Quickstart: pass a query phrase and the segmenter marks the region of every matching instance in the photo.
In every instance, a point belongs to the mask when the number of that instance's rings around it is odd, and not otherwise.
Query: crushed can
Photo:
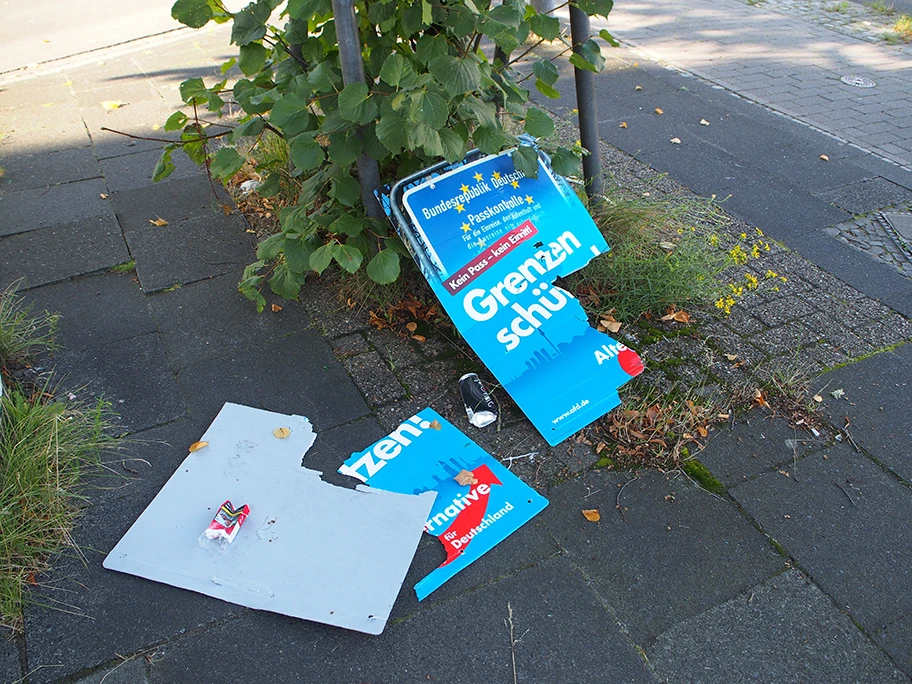
[[[497,406],[493,399],[484,386],[476,373],[469,373],[462,376],[459,380],[459,386],[461,397],[463,401],[469,422],[476,427],[482,428],[493,423],[498,419]]]

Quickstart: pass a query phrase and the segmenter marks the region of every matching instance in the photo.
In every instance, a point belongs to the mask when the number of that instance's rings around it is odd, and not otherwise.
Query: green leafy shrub
[[[321,273],[334,262],[349,273],[364,267],[369,278],[381,284],[397,280],[404,247],[385,220],[368,217],[354,165],[363,153],[379,162],[382,182],[389,182],[440,160],[459,161],[472,146],[492,154],[517,145],[513,158],[516,168],[533,177],[537,172],[536,152],[529,145],[520,145],[516,132],[539,138],[541,146],[551,153],[556,173],[576,174],[583,149],[549,142],[555,124],[546,110],[528,106],[530,93],[521,82],[534,78],[534,86],[547,97],[558,98],[556,59],[566,56],[576,68],[599,71],[604,63],[598,42],[590,39],[573,55],[558,18],[538,12],[522,0],[508,0],[493,6],[489,0],[449,0],[444,3],[403,0],[362,0],[354,4],[367,83],[343,83],[331,0],[259,0],[232,14],[217,0],[176,0],[171,16],[189,26],[198,28],[211,21],[232,23],[231,42],[238,47],[238,56],[223,64],[223,75],[236,65],[243,74],[229,89],[227,79],[211,85],[196,77],[182,82],[179,93],[187,107],[169,117],[165,130],[180,131],[180,141],[166,147],[153,175],[159,181],[174,169],[170,156],[178,147],[220,179],[231,178],[248,160],[236,147],[245,140],[259,144],[268,131],[284,139],[290,159],[257,167],[262,177],[258,192],[266,197],[279,191],[285,176],[296,181],[296,203],[280,210],[281,231],[259,243],[256,260],[245,271],[239,289],[261,309],[266,303],[260,291],[265,282],[278,295],[295,299],[307,272]],[[516,58],[524,58],[535,45],[560,40],[568,46],[549,59],[537,59],[530,75],[517,82],[509,56],[528,44]],[[212,123],[199,117],[203,108],[221,117],[229,100],[237,105],[244,115],[232,124]],[[608,15],[612,0],[571,0],[588,15]],[[491,59],[481,47],[483,43],[497,47],[499,56]]]

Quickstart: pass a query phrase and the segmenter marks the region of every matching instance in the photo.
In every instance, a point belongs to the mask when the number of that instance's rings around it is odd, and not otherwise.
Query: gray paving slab
[[[23,106],[7,111],[4,115],[3,136],[4,156],[55,151],[89,146],[91,141],[82,122],[81,112],[70,96],[66,95],[58,101],[46,102],[29,107]],[[18,91],[15,97],[22,97]]]
[[[570,558],[590,578],[594,588],[610,603],[637,643],[647,642],[674,624],[733,597],[782,568],[784,560],[765,539],[730,503],[693,486],[686,478],[670,479],[656,472],[646,472],[628,484],[629,475],[597,473],[559,486],[550,492],[551,504],[540,516]],[[581,513],[582,509],[600,509],[600,523],[590,523]],[[624,517],[616,510],[619,495]]]
[[[637,154],[637,158],[657,170],[666,173],[695,192],[706,197],[714,195],[720,200],[727,196],[726,188],[767,178],[768,174],[757,167],[714,146],[707,142],[695,139],[683,142],[679,145],[669,143],[663,148],[654,151]]]
[[[869,254],[855,249],[834,238],[825,239],[819,230],[807,233],[793,236],[788,239],[789,246],[821,268],[837,276],[840,280],[870,297],[879,301],[907,317],[912,316],[912,282],[897,271]]]
[[[853,214],[864,214],[883,208],[912,203],[912,191],[883,178],[875,178],[861,181],[844,186],[819,194],[820,197]]]
[[[171,292],[162,292],[146,297],[154,315],[171,367],[177,370],[233,350],[250,348],[259,343],[310,328],[310,320],[302,308],[294,303],[274,313],[268,305],[262,314],[236,290],[241,269],[235,269],[226,275],[190,284]]]
[[[141,187],[112,193],[111,198],[115,213],[123,229],[127,233],[149,227],[151,219],[162,218],[174,225],[183,220],[223,213],[220,204],[228,201],[227,195],[222,187],[216,182],[215,187],[219,195],[214,195],[206,177],[195,177],[188,179],[165,180],[150,187]]]
[[[45,310],[61,315],[56,339],[62,348],[75,351],[79,351],[133,338],[139,335],[155,332],[156,325],[145,299],[132,273],[106,273],[33,289],[23,296],[37,310]]]
[[[797,475],[767,474],[731,489],[730,493],[757,522],[761,525],[834,601],[870,634],[912,611],[912,596],[908,591],[912,577],[912,528],[905,523],[912,508],[912,492],[870,460],[856,453],[846,444],[838,444],[821,454],[816,454],[799,462]]]
[[[18,647],[14,641],[10,640],[8,632],[5,631],[0,634],[0,677],[3,677],[3,681],[9,682],[13,682],[23,676],[19,656]]]
[[[208,417],[210,422],[224,402],[228,401],[273,411],[307,416],[318,433],[368,414],[369,410],[360,393],[333,354],[325,340],[317,333],[308,330],[258,344],[254,349],[228,352],[221,356],[201,362],[183,369],[178,373],[178,381],[189,407],[191,417]]]
[[[304,467],[321,472],[321,479],[335,485],[353,489],[361,482],[355,479],[337,472],[342,462],[352,454],[361,451],[386,435],[388,431],[383,429],[373,416],[367,416],[336,427],[318,432],[316,441],[304,456],[303,463]]]
[[[0,194],[0,236],[22,233],[54,225],[68,223],[86,218],[111,214],[110,204],[100,196],[108,192],[102,179],[93,179],[45,187]]]
[[[784,465],[791,466],[795,460],[825,447],[822,438],[816,438],[805,430],[789,424],[786,420],[766,415],[761,411],[756,410],[737,422],[732,430],[719,430],[696,457],[726,486],[734,486],[746,480]]]
[[[27,644],[31,683],[55,681],[67,675],[74,675],[103,664],[115,665],[121,656],[128,657],[164,640],[241,610],[238,606],[141,578],[104,569],[101,564],[106,555],[149,503],[171,472],[164,469],[153,471],[157,486],[125,489],[124,494],[86,510],[72,534],[85,557],[85,564],[72,553],[55,560],[53,570],[35,593],[34,602],[26,611]],[[186,455],[186,444],[181,444],[174,455],[179,463]],[[53,610],[54,605],[65,610]]]
[[[896,665],[908,675],[912,676],[912,649],[910,645],[912,641],[912,615],[907,615],[872,635],[874,640],[886,652]]]
[[[151,90],[149,83],[145,79],[141,86],[148,92],[145,97],[155,99],[146,99],[141,101],[129,100],[130,95],[126,93],[118,94],[121,88],[130,89],[125,86],[115,86],[99,91],[91,91],[92,95],[106,99],[121,100],[129,102],[123,106],[113,110],[106,110],[97,102],[82,110],[85,125],[92,139],[95,152],[99,159],[103,159],[162,147],[160,140],[179,140],[179,131],[165,132],[162,127],[174,108],[167,106],[164,100]],[[135,137],[124,136],[119,133],[125,133]]]
[[[582,681],[655,682],[654,677],[599,604],[598,598],[568,562],[557,558],[409,619],[389,624],[382,636],[371,637],[251,611],[197,635],[190,635],[166,647],[151,674],[151,682],[195,681],[216,682],[227,672],[239,680],[260,680],[266,671],[271,682],[300,682],[303,673],[314,681],[430,682],[434,681],[458,683],[513,682],[512,654],[516,661],[516,681],[561,683]],[[213,641],[222,645],[217,665],[208,657]],[[508,603],[512,609],[514,645],[513,653],[507,624]]]
[[[737,597],[673,627],[661,635],[647,654],[658,675],[669,682],[718,683],[766,682],[779,684],[815,681],[833,683],[876,682],[908,682],[907,678],[818,588],[797,571],[791,570],[767,580]]]
[[[44,188],[66,182],[97,178],[101,176],[101,169],[91,147],[77,148],[50,152],[40,151],[31,153],[5,154],[2,161],[3,174],[0,178],[0,194],[22,190]]]
[[[378,351],[370,351],[344,360],[343,364],[371,407],[383,405],[405,398],[407,394],[407,390],[385,362]]]
[[[912,424],[909,419],[912,414],[912,366],[907,348],[902,355],[888,352],[876,355],[830,372],[818,378],[813,387],[825,397],[824,408],[832,423],[842,428],[847,416],[851,423],[849,430],[856,443],[907,481],[912,483]],[[843,389],[846,397],[835,400],[827,393],[835,389]]]
[[[728,212],[752,225],[760,228],[774,238],[791,245],[790,241],[794,236],[848,219],[850,215],[788,182],[781,180],[771,174],[766,177],[753,178],[741,183],[730,185],[720,191],[719,199],[724,199],[722,206]]]
[[[146,654],[141,654],[132,658],[119,659],[116,663],[102,668],[86,676],[75,680],[74,684],[148,684],[148,670],[151,666],[155,651],[153,650]]]
[[[130,257],[119,226],[113,216],[109,213],[0,238],[0,266],[4,279],[24,278],[26,286],[35,287],[98,271],[128,261]],[[66,245],[66,249],[61,249],[61,245]]]
[[[103,159],[100,163],[109,191],[118,192],[151,186],[154,167],[161,155],[160,149],[153,149],[147,151]],[[190,178],[205,173],[202,169],[189,160],[186,154],[178,152],[172,155],[172,161],[175,166],[175,170],[167,179],[172,181]]]
[[[85,400],[103,396],[119,415],[118,424],[130,433],[165,423],[185,414],[186,408],[174,376],[168,368],[158,333],[151,333],[80,351],[63,350],[56,354],[57,377],[61,384]]]
[[[240,215],[211,214],[198,216],[179,221],[171,221],[165,226],[155,226],[146,220],[146,226],[125,233],[127,243],[136,263],[136,272],[143,289],[147,294],[225,274],[238,272],[255,257],[255,243],[250,234],[246,233],[247,224]]]

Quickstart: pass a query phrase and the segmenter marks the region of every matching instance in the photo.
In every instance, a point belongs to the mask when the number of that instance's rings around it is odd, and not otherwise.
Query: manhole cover
[[[853,75],[847,75],[840,78],[841,82],[848,85],[861,88],[871,88],[876,85],[875,81],[865,77]]]

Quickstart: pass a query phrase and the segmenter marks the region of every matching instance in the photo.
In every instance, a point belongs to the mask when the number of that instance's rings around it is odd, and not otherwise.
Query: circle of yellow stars
[[[470,231],[472,226],[465,222],[460,225],[462,232],[466,233]],[[464,203],[457,203],[455,206],[458,214],[466,211]],[[476,172],[473,176],[477,182],[481,182],[484,177],[480,172]],[[498,171],[492,172],[492,180],[499,180],[502,174]],[[470,189],[468,185],[464,183],[460,188],[463,194],[467,194]],[[532,196],[527,194],[524,198],[527,204],[531,204],[535,201]],[[510,184],[514,190],[519,188],[519,180],[513,180]],[[484,246],[486,242],[484,238],[479,238],[478,242],[478,246]]]

